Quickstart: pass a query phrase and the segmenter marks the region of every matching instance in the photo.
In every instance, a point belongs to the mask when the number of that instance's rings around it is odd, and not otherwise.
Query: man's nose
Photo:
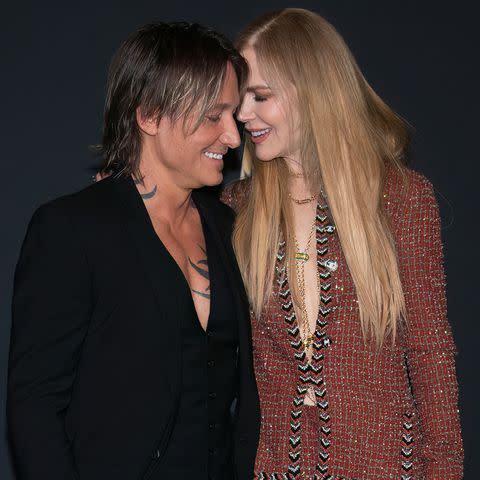
[[[220,137],[222,144],[226,145],[230,148],[235,148],[239,146],[241,142],[239,132],[235,120],[232,118],[228,123],[224,131]]]

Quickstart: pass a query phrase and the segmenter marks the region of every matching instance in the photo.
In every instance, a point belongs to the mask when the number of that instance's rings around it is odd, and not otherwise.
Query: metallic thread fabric
[[[335,271],[327,270],[321,261],[318,265],[323,287],[316,333],[315,355],[310,367],[302,355],[297,325],[288,287],[280,244],[272,296],[260,319],[252,317],[255,374],[259,390],[262,419],[254,477],[259,479],[402,480],[434,480],[461,479],[463,470],[463,450],[458,411],[458,393],[454,357],[456,351],[447,319],[440,218],[431,184],[420,174],[406,169],[406,182],[397,170],[389,168],[384,189],[384,204],[395,240],[408,317],[397,338],[395,345],[387,341],[380,351],[364,340],[360,325],[356,293],[336,232],[326,233],[327,220],[317,217],[317,235],[318,259],[337,261],[338,267]],[[225,188],[222,200],[236,210],[249,192],[249,180],[242,180]],[[317,406],[303,405],[306,388],[315,388]]]

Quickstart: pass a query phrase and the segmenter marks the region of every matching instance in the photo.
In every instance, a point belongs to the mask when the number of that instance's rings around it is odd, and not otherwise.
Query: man
[[[258,397],[252,369],[252,356],[246,299],[230,242],[232,212],[200,187],[218,185],[222,180],[223,154],[240,143],[234,117],[239,101],[239,86],[244,82],[246,65],[228,41],[220,35],[195,24],[158,24],[143,27],[123,44],[112,61],[108,83],[102,151],[109,177],[82,191],[46,204],[34,214],[23,246],[15,277],[8,399],[9,432],[19,480],[114,480],[183,478],[210,479],[251,479],[258,435],[259,416]]]

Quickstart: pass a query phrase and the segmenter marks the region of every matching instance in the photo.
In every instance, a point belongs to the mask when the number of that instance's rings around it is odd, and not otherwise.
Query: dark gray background
[[[345,37],[367,78],[374,88],[391,106],[411,123],[415,130],[411,166],[427,175],[435,185],[442,213],[448,287],[449,314],[459,352],[457,364],[460,384],[462,422],[466,449],[466,480],[480,479],[480,461],[475,452],[479,427],[478,407],[479,402],[476,345],[479,338],[477,276],[479,269],[475,191],[478,184],[478,60],[473,5],[462,1],[440,4],[434,1],[338,0],[292,2],[247,0],[231,4],[211,0],[175,2],[171,5],[137,0],[132,2],[99,2],[70,7],[64,3],[54,7],[47,4],[31,5],[22,1],[2,7],[1,28],[1,94],[2,185],[1,189],[0,352],[0,480],[14,480],[8,459],[5,418],[5,387],[10,321],[9,309],[13,271],[27,223],[35,207],[52,198],[83,187],[90,182],[90,168],[95,162],[88,145],[99,143],[107,66],[114,50],[133,29],[152,20],[190,20],[209,25],[233,37],[243,25],[264,11],[287,6],[299,6],[317,11],[330,20]]]

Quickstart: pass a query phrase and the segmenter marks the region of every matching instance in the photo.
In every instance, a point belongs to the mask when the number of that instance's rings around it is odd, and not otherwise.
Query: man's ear
[[[157,133],[159,128],[159,124],[158,120],[156,116],[145,116],[141,109],[141,107],[137,107],[136,112],[136,120],[139,127],[146,135],[155,136]]]

